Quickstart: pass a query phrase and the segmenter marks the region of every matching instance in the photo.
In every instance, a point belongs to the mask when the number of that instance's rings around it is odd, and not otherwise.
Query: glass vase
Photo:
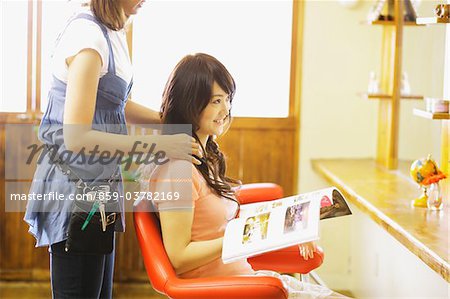
[[[441,210],[443,207],[442,194],[440,188],[439,183],[432,183],[427,189],[427,194],[428,198],[427,201],[427,205],[428,209],[433,210]]]

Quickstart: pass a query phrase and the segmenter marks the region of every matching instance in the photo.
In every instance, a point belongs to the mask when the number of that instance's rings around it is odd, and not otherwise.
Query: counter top
[[[438,211],[429,211],[424,208],[415,208],[411,206],[411,200],[419,196],[422,192],[415,183],[408,177],[410,162],[399,161],[399,170],[388,170],[376,165],[374,159],[319,159],[312,161],[313,168],[333,185],[339,188],[350,202],[373,219],[378,224],[447,281],[450,282],[449,268],[449,199],[444,199],[444,210]],[[448,184],[448,178],[444,182]]]

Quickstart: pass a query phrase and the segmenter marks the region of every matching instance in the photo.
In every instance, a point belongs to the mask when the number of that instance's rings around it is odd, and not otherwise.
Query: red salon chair
[[[280,280],[273,277],[248,277],[242,276],[214,277],[191,279],[182,279],[178,278],[165,251],[161,235],[159,223],[155,213],[146,211],[139,203],[134,209],[134,225],[149,280],[156,291],[171,298],[181,299],[214,298],[218,299],[241,298],[276,299],[288,299],[288,294]],[[286,273],[297,273],[306,274],[320,266],[324,257],[323,251],[319,248],[312,259],[306,261],[301,257],[297,245],[287,248],[267,253],[247,259],[255,270],[271,270]],[[283,189],[276,184],[266,183],[243,185],[237,192],[236,196],[241,204],[273,200],[283,197]]]

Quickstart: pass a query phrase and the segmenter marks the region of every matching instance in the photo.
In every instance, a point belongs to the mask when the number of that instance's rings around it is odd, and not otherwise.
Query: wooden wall
[[[293,175],[297,167],[294,157],[296,156],[295,137],[295,127],[292,122],[287,119],[260,119],[256,120],[248,119],[237,119],[232,125],[231,129],[225,136],[218,140],[221,149],[227,156],[228,173],[231,177],[239,179],[244,183],[267,182],[274,182],[281,185],[284,189],[286,194],[293,194],[296,188]]]
[[[39,280],[48,279],[48,275],[49,261],[47,248],[35,248],[35,243],[34,239],[28,232],[28,226],[23,220],[24,212],[9,212],[5,211],[5,200],[6,187],[12,187],[12,191],[18,193],[26,193],[30,185],[30,181],[20,182],[20,186],[15,186],[17,182],[9,179],[6,186],[5,181],[5,174],[8,174],[8,178],[15,177],[11,173],[20,174],[17,177],[25,178],[30,176],[30,169],[25,169],[21,167],[14,167],[14,163],[6,163],[5,158],[6,145],[5,140],[6,134],[5,125],[0,125],[0,188],[0,279],[11,280]],[[25,147],[19,145],[28,143],[27,139],[32,138],[33,131],[30,129],[30,135],[26,136],[18,134],[12,138],[8,138],[8,143],[15,151],[8,150],[6,157],[10,162],[21,157],[25,157],[27,154]],[[34,172],[34,166],[31,166],[31,172]]]

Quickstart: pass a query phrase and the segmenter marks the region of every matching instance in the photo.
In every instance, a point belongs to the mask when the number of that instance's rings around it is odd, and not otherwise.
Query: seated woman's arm
[[[191,242],[191,233],[194,211],[193,209],[172,211],[160,211],[160,218],[163,240],[164,245],[169,258],[177,274],[181,274],[206,264],[220,257],[221,257],[223,237],[205,241]]]

